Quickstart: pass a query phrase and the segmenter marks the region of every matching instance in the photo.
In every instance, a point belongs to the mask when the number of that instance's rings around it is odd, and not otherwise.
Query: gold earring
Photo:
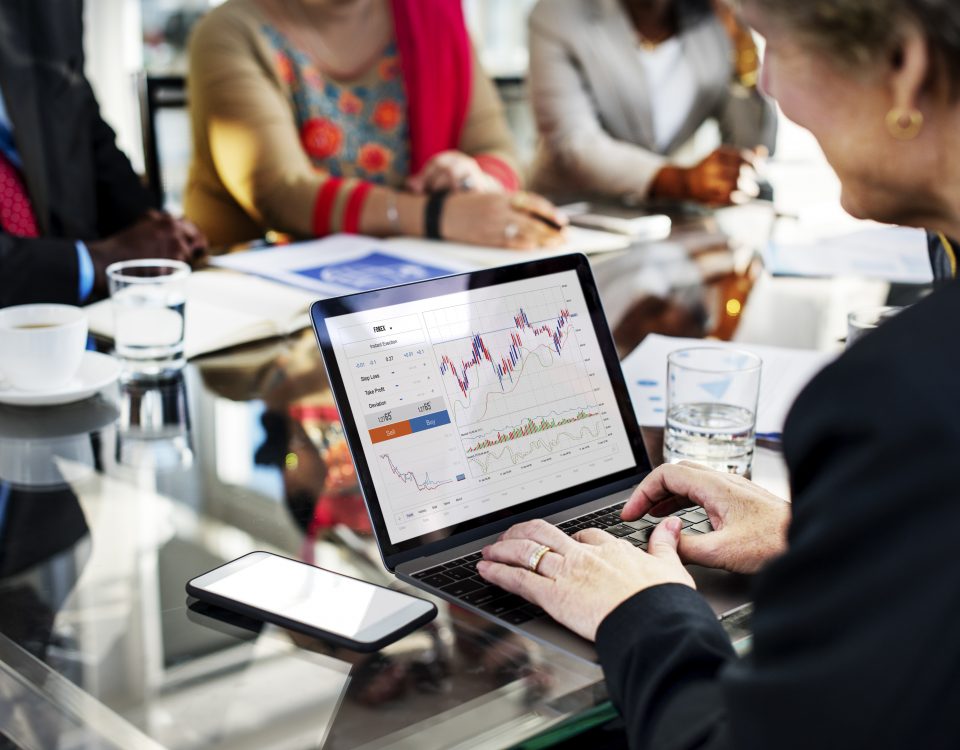
[[[918,110],[913,108],[893,107],[887,114],[885,120],[887,128],[891,136],[898,140],[906,141],[914,139],[919,134],[924,122],[923,114]]]

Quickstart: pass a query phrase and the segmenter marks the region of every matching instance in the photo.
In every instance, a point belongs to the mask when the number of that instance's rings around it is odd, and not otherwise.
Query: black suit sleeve
[[[0,306],[37,302],[78,303],[79,277],[75,239],[89,242],[112,235],[136,222],[153,204],[151,196],[116,143],[115,134],[102,118],[93,90],[83,74],[82,0],[36,0],[29,2],[0,4],[0,24],[9,27],[0,51],[0,64],[6,65],[5,73],[28,87],[26,96],[21,86],[10,85],[5,93],[11,116],[19,109],[36,116],[25,120],[33,125],[16,134],[19,143],[31,142],[34,159],[24,158],[25,170],[35,169],[29,182],[44,194],[47,214],[38,218],[46,236],[40,239],[24,239],[0,232]]]
[[[770,565],[757,582],[753,653],[749,661],[731,666],[723,678],[734,747],[808,748],[822,746],[829,735],[829,747],[942,748],[960,746],[960,720],[954,708],[960,704],[960,643],[955,636],[960,609],[956,583],[960,578],[955,529],[960,519],[960,487],[955,472],[960,452],[960,401],[955,380],[960,357],[955,341],[957,306],[944,305],[946,297],[936,295],[862,340],[813,382],[798,399],[785,430],[785,453],[791,472],[794,503],[788,553]]]
[[[0,307],[38,302],[53,302],[79,305],[79,270],[75,239],[57,237],[21,238],[0,231]],[[92,137],[93,169],[91,177],[95,182],[88,187],[96,193],[97,228],[96,237],[107,237],[135,223],[152,205],[149,192],[144,188],[125,155],[116,147],[114,131],[103,121],[88,83],[83,82],[89,94],[88,110],[92,119],[90,131]]]
[[[597,644],[613,699],[625,718],[632,748],[701,748],[746,750],[832,748],[955,748],[960,746],[960,642],[955,635],[960,616],[960,560],[955,533],[960,519],[960,489],[956,469],[960,455],[960,392],[956,387],[960,351],[955,342],[955,322],[960,316],[960,285],[954,284],[955,305],[944,304],[940,293],[901,314],[856,345],[808,387],[797,402],[785,430],[785,452],[791,472],[794,506],[787,553],[770,563],[756,579],[753,652],[737,661],[722,641],[722,631],[694,592],[672,585],[647,590],[624,603],[600,625]]]
[[[76,4],[78,34],[74,40],[79,63],[75,66],[81,90],[80,97],[88,117],[93,161],[97,210],[97,229],[99,237],[107,237],[135,223],[149,208],[157,208],[153,197],[134,170],[128,158],[117,146],[115,132],[103,119],[93,90],[83,73],[85,56],[83,46],[82,1]]]
[[[106,237],[130,226],[145,214],[148,209],[156,207],[151,195],[133,169],[126,155],[117,147],[115,133],[102,118],[93,92],[88,82],[83,82],[89,99],[92,122],[91,129],[97,199],[97,222],[99,237]]]
[[[735,656],[729,639],[711,609],[694,589],[678,584],[665,584],[645,590],[627,600],[605,618],[598,629],[596,645],[612,701],[625,720],[631,748],[689,748],[724,747],[724,712],[717,676],[720,669]]]
[[[79,275],[77,252],[73,240],[53,238],[27,239],[0,232],[0,307],[41,302],[49,302],[78,305]]]

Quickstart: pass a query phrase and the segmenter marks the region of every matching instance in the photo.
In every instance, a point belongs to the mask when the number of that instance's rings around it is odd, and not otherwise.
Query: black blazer
[[[1,0],[0,5],[0,87],[13,127],[24,175],[42,238],[25,240],[0,231],[0,306],[43,301],[77,304],[78,274],[75,240],[89,241],[107,236],[134,223],[152,205],[151,197],[116,144],[114,133],[103,120],[91,88],[83,74],[82,25],[82,0]]]
[[[753,652],[742,661],[736,660],[722,629],[697,593],[676,584],[651,588],[627,600],[600,625],[597,644],[613,700],[626,719],[631,747],[772,749],[851,748],[960,748],[960,546],[956,532],[960,525],[960,282],[953,281],[869,334],[820,374],[798,398],[785,427],[784,445],[794,499],[788,551],[756,577]]]

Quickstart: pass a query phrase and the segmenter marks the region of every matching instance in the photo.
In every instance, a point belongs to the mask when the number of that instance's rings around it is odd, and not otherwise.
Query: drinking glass
[[[725,472],[749,476],[754,453],[756,416],[762,361],[756,354],[740,350],[705,346],[677,350],[668,355],[667,376],[667,416],[664,437],[664,462],[672,463],[688,460]]]
[[[864,335],[895,315],[904,308],[893,306],[875,306],[852,311],[848,315],[848,325],[846,343],[847,348]]]
[[[179,261],[160,259],[145,259],[119,262],[107,267],[110,292],[113,301],[115,354],[123,361],[123,379],[154,379],[168,377],[179,371],[185,365],[184,346],[186,283],[191,270],[188,264]]]

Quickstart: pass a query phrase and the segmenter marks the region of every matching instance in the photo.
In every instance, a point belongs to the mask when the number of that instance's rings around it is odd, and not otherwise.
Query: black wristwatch
[[[425,207],[424,218],[424,233],[426,238],[438,240],[443,239],[440,229],[441,220],[444,203],[449,194],[449,190],[442,190],[430,194]]]

